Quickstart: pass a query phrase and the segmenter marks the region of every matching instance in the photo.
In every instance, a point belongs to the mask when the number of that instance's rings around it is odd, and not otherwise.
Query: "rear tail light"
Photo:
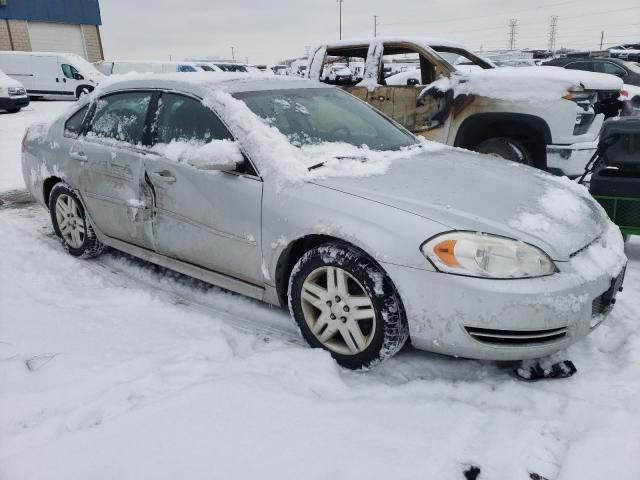
[[[622,89],[620,92],[620,94],[621,100],[625,100],[629,98],[629,92],[626,90]]]
[[[26,150],[27,139],[29,130],[28,128],[26,129],[22,139],[21,146],[21,152],[24,154]]]

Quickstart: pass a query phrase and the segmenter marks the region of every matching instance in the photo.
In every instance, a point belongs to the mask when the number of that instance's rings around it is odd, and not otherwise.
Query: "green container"
[[[594,198],[600,203],[611,219],[619,227],[623,234],[632,235],[640,235],[640,198],[619,197],[615,196],[594,195]]]

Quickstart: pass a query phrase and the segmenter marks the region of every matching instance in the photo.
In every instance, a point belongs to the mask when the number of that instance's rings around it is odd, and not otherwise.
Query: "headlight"
[[[425,242],[421,247],[421,251],[437,270],[443,272],[476,277],[503,279],[539,277],[553,274],[557,271],[555,265],[548,255],[538,248],[520,241],[484,233],[457,231],[439,235]]]

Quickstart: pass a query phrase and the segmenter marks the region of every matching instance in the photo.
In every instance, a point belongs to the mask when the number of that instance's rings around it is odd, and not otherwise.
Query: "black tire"
[[[10,113],[16,113],[20,111],[21,109],[21,107],[17,108],[13,108],[6,110]]]
[[[302,334],[311,347],[326,349],[340,365],[352,369],[370,368],[397,353],[405,343],[409,336],[408,325],[400,297],[390,279],[382,269],[363,252],[346,244],[335,242],[316,247],[304,254],[294,267],[289,282],[288,298],[290,311]],[[358,353],[350,354],[339,353],[327,347],[318,339],[305,319],[303,308],[302,291],[305,280],[323,267],[337,267],[353,278],[349,282],[354,286],[353,279],[357,280],[355,288],[362,288],[371,301],[375,315],[375,322],[369,325],[370,329],[366,335],[368,346]]]
[[[480,143],[474,150],[480,153],[496,156],[519,163],[530,166],[534,166],[533,157],[526,147],[521,143],[510,138],[502,137],[497,137],[488,139]]]
[[[61,242],[63,246],[72,256],[84,258],[92,258],[100,255],[105,249],[105,245],[100,242],[97,237],[94,230],[86,218],[83,206],[77,196],[69,186],[65,182],[60,182],[54,185],[50,193],[49,202],[49,210],[52,223],[55,233]],[[83,221],[84,227],[84,233],[81,245],[74,247],[65,239],[61,231],[58,221],[58,217],[56,213],[56,207],[59,197],[65,195],[70,198],[76,203],[79,214]]]

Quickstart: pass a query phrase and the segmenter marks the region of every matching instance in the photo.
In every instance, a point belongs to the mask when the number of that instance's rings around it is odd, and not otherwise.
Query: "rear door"
[[[153,227],[156,249],[161,254],[178,259],[255,284],[262,284],[261,218],[262,182],[260,178],[242,170],[225,172],[200,170],[182,161],[169,151],[187,147],[197,147],[214,140],[234,140],[225,126],[213,112],[202,105],[199,99],[178,93],[162,93],[154,127],[155,146],[153,150],[160,153],[147,156],[145,162],[146,174],[152,183],[155,194],[155,209],[153,219]]]
[[[79,185],[87,210],[98,228],[107,235],[146,248],[153,248],[150,217],[152,202],[150,187],[146,184],[144,174],[144,160],[147,150],[144,144],[148,142],[147,115],[153,96],[151,91],[125,91],[105,95],[96,101],[93,114],[84,134],[75,141],[69,154],[71,159],[82,165]]]

